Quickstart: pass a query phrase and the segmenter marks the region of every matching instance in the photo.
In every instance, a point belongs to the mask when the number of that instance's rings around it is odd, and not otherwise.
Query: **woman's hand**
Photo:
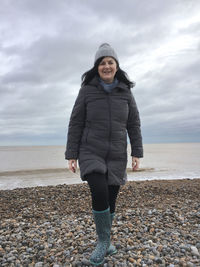
[[[140,161],[140,159],[136,157],[132,157],[132,170],[134,171],[139,169]]]
[[[69,169],[70,170],[74,173],[76,172],[77,166],[77,160],[75,159],[71,159],[68,161]]]

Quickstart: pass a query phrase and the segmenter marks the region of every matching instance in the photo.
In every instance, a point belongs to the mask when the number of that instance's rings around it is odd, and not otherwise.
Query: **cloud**
[[[1,99],[0,114],[0,145],[24,144],[65,144],[67,128],[71,110],[81,84],[81,75],[93,65],[94,55],[99,45],[104,42],[110,43],[118,53],[121,67],[129,74],[130,78],[136,81],[136,86],[133,90],[141,116],[144,142],[156,142],[199,141],[200,126],[199,122],[200,112],[198,107],[200,99],[199,87],[200,81],[199,75],[200,65],[199,55],[200,45],[199,33],[200,17],[199,11],[200,3],[196,1],[157,1],[137,0],[113,1],[104,2],[95,0],[83,1],[56,1],[51,0],[37,1],[32,0],[28,1],[23,0],[16,2],[3,0],[1,4],[0,11],[0,58],[1,62],[0,71],[0,95]]]

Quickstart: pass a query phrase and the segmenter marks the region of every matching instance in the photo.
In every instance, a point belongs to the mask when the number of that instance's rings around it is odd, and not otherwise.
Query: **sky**
[[[0,133],[0,145],[65,145],[70,114],[80,87],[82,74],[93,67],[95,54],[100,44],[109,43],[115,50],[119,59],[120,66],[136,84],[132,91],[135,97],[140,114],[142,134],[144,143],[200,142],[200,1],[192,0],[118,0],[103,1],[95,0],[58,0],[44,0],[40,1],[32,0],[1,0],[0,11]]]

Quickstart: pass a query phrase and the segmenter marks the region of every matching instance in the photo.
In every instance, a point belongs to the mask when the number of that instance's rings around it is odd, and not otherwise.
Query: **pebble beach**
[[[12,190],[0,190],[0,266],[33,267],[66,267],[91,266],[88,261],[90,255],[96,243],[96,236],[94,223],[92,217],[90,192],[86,183],[73,185],[63,185],[26,188],[20,188]],[[148,266],[191,267],[200,266],[200,179],[181,179],[175,180],[131,181],[121,188],[117,201],[116,215],[112,229],[112,242],[117,248],[117,254],[105,257],[105,263],[100,266],[107,267]]]

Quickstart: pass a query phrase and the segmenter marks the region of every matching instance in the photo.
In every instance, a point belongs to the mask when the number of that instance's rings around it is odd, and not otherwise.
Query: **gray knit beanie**
[[[102,43],[104,44],[101,44],[95,55],[95,58],[94,65],[95,63],[99,58],[109,56],[107,57],[112,57],[118,62],[119,62],[118,59],[117,55],[113,48],[107,43]]]

